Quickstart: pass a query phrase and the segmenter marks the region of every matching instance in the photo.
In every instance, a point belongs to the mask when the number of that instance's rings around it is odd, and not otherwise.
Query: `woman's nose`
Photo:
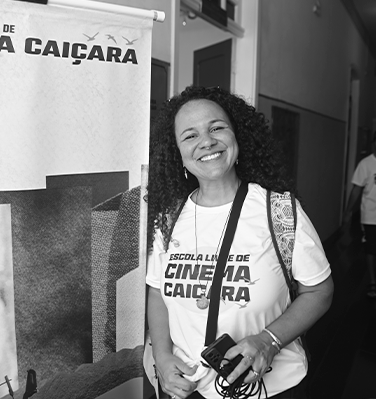
[[[210,148],[213,146],[217,143],[217,140],[209,134],[211,133],[209,132],[203,132],[201,136],[200,147],[203,148]]]

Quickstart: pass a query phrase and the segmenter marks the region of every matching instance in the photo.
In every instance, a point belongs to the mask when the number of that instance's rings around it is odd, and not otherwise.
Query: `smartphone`
[[[201,354],[202,358],[222,377],[226,379],[228,376],[239,363],[243,357],[240,353],[233,359],[229,360],[225,358],[226,351],[237,344],[235,342],[227,333],[225,333],[217,339],[204,350]]]

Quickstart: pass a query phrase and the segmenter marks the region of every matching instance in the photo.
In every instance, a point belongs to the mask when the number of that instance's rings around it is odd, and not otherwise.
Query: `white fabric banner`
[[[130,175],[130,187],[140,184],[140,163],[147,163],[150,97],[151,41],[152,19],[94,11],[5,0],[0,0],[0,73],[2,80],[0,95],[1,122],[0,127],[0,190],[11,190],[45,188],[45,177],[51,175],[129,170]]]
[[[115,6],[110,12],[55,5],[46,5],[10,0],[0,0],[0,165],[0,219],[9,221],[1,231],[0,241],[7,250],[6,272],[0,280],[0,327],[2,344],[0,348],[0,399],[9,393],[3,377],[9,376],[14,391],[25,392],[26,370],[36,368],[38,378],[52,383],[41,388],[40,394],[58,390],[71,397],[84,379],[77,380],[73,377],[50,379],[55,375],[64,371],[74,372],[80,365],[93,361],[93,365],[115,350],[115,326],[123,321],[114,319],[117,306],[123,318],[125,307],[116,303],[116,280],[120,279],[127,284],[136,273],[144,278],[144,258],[146,212],[140,199],[145,193],[145,181],[141,166],[148,163],[150,109],[151,41],[153,18],[160,20],[157,12],[136,9],[129,15],[130,7]],[[125,356],[125,369],[120,372],[123,381],[131,381],[135,377],[142,381],[142,339],[127,338],[137,329],[137,337],[143,337],[145,292],[143,281],[135,300],[140,316],[128,335],[121,334],[122,343],[116,349],[130,348],[118,355]],[[97,396],[104,393],[103,387],[98,386]],[[105,365],[110,376],[112,362]],[[128,272],[131,279],[123,279]],[[143,219],[140,223],[140,205]]]

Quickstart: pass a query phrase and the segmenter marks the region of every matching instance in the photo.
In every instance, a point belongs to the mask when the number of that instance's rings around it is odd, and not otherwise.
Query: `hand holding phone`
[[[244,358],[240,353],[234,358],[230,360],[225,358],[226,351],[232,347],[236,345],[235,341],[226,333],[218,338],[203,351],[201,355],[205,360],[219,375],[225,379],[229,376],[234,369],[240,362]],[[247,371],[251,369],[251,366]]]

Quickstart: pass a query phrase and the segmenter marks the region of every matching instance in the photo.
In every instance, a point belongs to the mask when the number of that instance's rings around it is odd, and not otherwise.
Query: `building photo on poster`
[[[0,75],[5,77],[0,94],[1,123],[0,230],[0,398],[96,398],[121,385],[142,395],[145,310],[146,204],[144,199],[147,176],[150,105],[151,36],[154,21],[164,21],[164,12],[97,3],[97,9],[84,8],[85,0],[46,3],[1,0],[0,5]]]

